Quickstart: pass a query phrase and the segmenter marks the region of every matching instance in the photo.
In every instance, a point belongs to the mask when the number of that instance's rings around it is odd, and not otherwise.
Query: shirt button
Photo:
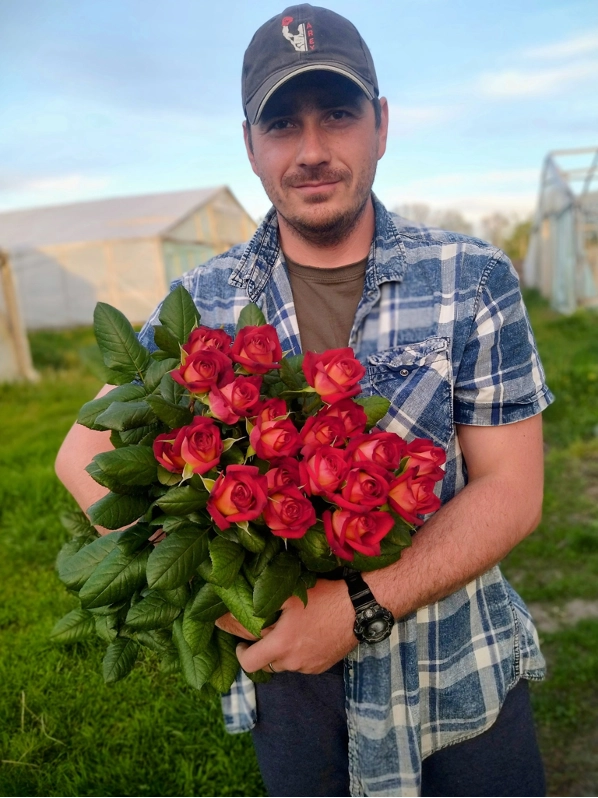
[[[404,368],[399,371],[400,376],[405,377],[409,375],[409,370],[405,368]]]

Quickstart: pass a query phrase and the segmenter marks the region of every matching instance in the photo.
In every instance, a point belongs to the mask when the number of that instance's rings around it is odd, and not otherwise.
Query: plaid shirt
[[[380,393],[391,401],[390,411],[378,425],[409,440],[426,436],[447,451],[446,477],[437,487],[443,504],[465,487],[467,478],[455,424],[494,425],[517,422],[541,412],[553,399],[546,385],[516,275],[502,251],[471,237],[416,226],[390,213],[375,199],[376,229],[367,265],[363,294],[357,310],[349,343],[368,371],[362,382],[363,394]],[[397,621],[389,638],[377,645],[360,645],[344,660],[352,796],[419,795],[422,759],[439,749],[477,735],[492,725],[509,690],[522,678],[542,679],[545,668],[533,623],[523,602],[495,567],[456,592]],[[271,211],[248,245],[240,245],[178,279],[192,295],[206,325],[223,327],[232,334],[241,309],[250,301],[259,305],[269,323],[276,327],[284,351],[300,354],[301,346],[290,283],[279,244],[275,211]],[[224,722],[231,733],[248,730],[257,722],[254,686],[241,671],[230,693],[223,698]],[[151,324],[157,323],[158,309],[139,335],[144,345],[153,346]]]

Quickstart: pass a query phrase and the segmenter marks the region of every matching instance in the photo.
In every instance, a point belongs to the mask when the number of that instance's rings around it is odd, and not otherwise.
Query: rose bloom
[[[188,356],[207,349],[216,349],[220,351],[224,354],[228,354],[232,343],[232,338],[221,329],[214,329],[204,326],[200,326],[192,331],[186,343],[181,348]]]
[[[307,419],[300,433],[303,443],[301,454],[306,458],[315,452],[317,448],[324,445],[338,448],[343,447],[346,441],[344,424],[340,418],[336,417],[319,416],[319,414]]]
[[[259,405],[262,376],[240,376],[221,388],[212,385],[208,398],[210,409],[214,417],[226,424],[234,424],[242,417],[252,416]]]
[[[316,513],[311,501],[305,497],[295,485],[286,485],[270,491],[268,501],[263,513],[263,519],[274,535],[286,538],[298,538],[303,536],[306,532],[316,521]]]
[[[344,451],[330,447],[322,446],[310,458],[300,463],[301,483],[308,495],[323,495],[329,497],[339,486],[345,478],[349,470],[349,466],[346,460]]]
[[[381,431],[355,436],[347,446],[347,456],[356,466],[365,463],[372,463],[393,472],[398,468],[405,449],[405,442],[395,433]]]
[[[288,411],[285,400],[278,398],[273,398],[265,401],[258,405],[256,415],[256,424],[267,421],[273,421],[277,419],[283,419],[287,417]]]
[[[281,419],[270,421],[261,421],[258,417],[258,421],[250,433],[250,443],[259,458],[266,460],[271,460],[283,457],[292,457],[296,455],[301,447],[301,440],[298,432],[293,423],[290,419]]]
[[[303,371],[307,381],[327,404],[331,405],[338,401],[358,394],[361,390],[358,384],[367,371],[356,358],[351,347],[344,348],[328,350],[322,354],[318,354],[308,351],[305,355],[303,362]]]
[[[357,513],[346,510],[337,510],[332,513],[328,510],[323,513],[323,520],[326,537],[333,553],[346,560],[354,560],[354,550],[368,556],[380,556],[380,541],[394,527],[394,520],[390,513],[379,511],[369,511],[365,513]]]
[[[280,368],[280,361],[282,357],[282,349],[275,328],[269,324],[258,326],[246,326],[237,333],[231,351],[232,360],[243,366],[248,373],[259,374],[264,374],[273,369]]]
[[[419,527],[423,522],[418,516],[436,511],[440,506],[440,500],[433,492],[436,480],[431,476],[416,477],[416,469],[409,469],[392,481],[389,488],[388,501],[392,509],[408,522]]]
[[[219,350],[212,348],[201,350],[192,355],[187,356],[181,367],[170,372],[173,379],[192,393],[196,394],[205,393],[214,385],[221,387],[234,379],[234,375],[231,360]]]
[[[276,460],[276,466],[268,471],[266,475],[269,491],[288,485],[293,485],[298,486],[300,483],[300,476],[299,463],[294,457],[284,457]]]
[[[207,502],[207,510],[216,524],[221,530],[225,530],[234,522],[250,521],[256,519],[263,511],[268,501],[267,490],[267,482],[265,476],[260,475],[257,467],[244,465],[229,465],[224,472],[220,474],[213,487]]]
[[[381,467],[370,464],[364,465],[358,468],[352,468],[347,475],[346,482],[341,491],[340,495],[336,494],[333,498],[336,504],[341,508],[358,512],[366,512],[370,509],[382,506],[387,500],[390,480],[388,471]]]
[[[410,442],[405,448],[403,457],[410,457],[406,468],[410,469],[414,467],[418,468],[417,477],[428,476],[432,477],[436,481],[441,481],[444,477],[444,470],[440,467],[446,463],[446,453],[442,448],[433,444],[430,440],[423,438],[417,438]]]
[[[154,456],[159,463],[170,472],[182,474],[185,465],[185,461],[181,455],[181,444],[187,428],[183,427],[169,432],[158,435],[154,440],[153,445],[153,450]]]
[[[364,434],[367,421],[367,417],[365,409],[350,398],[348,399],[343,399],[330,406],[327,406],[318,412],[316,418],[327,418],[338,417],[342,422],[345,429],[345,436],[348,437],[357,434]]]
[[[222,442],[219,428],[210,417],[196,416],[191,424],[181,429],[184,433],[180,445],[181,456],[185,463],[191,466],[193,473],[202,474],[206,473],[218,463],[223,450]]]

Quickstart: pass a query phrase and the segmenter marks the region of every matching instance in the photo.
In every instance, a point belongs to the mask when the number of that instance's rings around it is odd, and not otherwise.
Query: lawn
[[[0,527],[0,795],[264,795],[249,736],[229,737],[223,730],[217,703],[203,703],[178,677],[159,674],[152,660],[143,661],[126,680],[108,688],[101,683],[100,666],[104,645],[90,642],[65,650],[46,641],[53,623],[75,604],[53,572],[54,557],[67,536],[57,519],[60,512],[74,505],[53,474],[54,456],[78,409],[101,385],[89,329],[59,333],[37,333],[31,336],[33,357],[43,379],[36,385],[0,386]],[[596,600],[598,565],[598,315],[585,312],[566,318],[555,315],[532,293],[526,298],[550,385],[559,401],[545,412],[546,462],[546,497],[544,518],[540,528],[505,561],[505,572],[526,600],[553,607],[578,599]],[[594,795],[598,793],[597,737],[598,715],[598,621],[584,618],[576,624],[542,636],[551,676],[545,683],[533,686],[533,697],[552,795]]]

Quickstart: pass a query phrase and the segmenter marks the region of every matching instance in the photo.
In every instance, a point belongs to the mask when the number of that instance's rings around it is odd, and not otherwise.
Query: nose
[[[330,162],[330,152],[327,139],[325,132],[319,124],[317,120],[311,119],[304,119],[296,153],[296,163],[300,166],[307,166],[312,167],[324,164]]]

